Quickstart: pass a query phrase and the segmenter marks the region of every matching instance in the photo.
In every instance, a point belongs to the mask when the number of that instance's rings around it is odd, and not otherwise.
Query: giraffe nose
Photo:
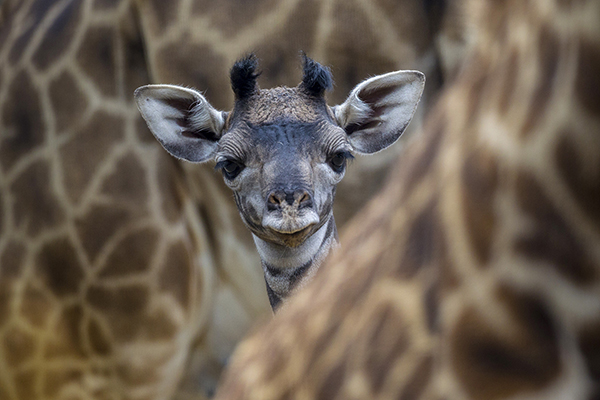
[[[301,189],[297,190],[276,190],[270,193],[267,199],[267,206],[268,210],[274,210],[279,209],[287,203],[290,206],[295,206],[299,209],[308,207],[312,207],[312,195],[308,191]]]

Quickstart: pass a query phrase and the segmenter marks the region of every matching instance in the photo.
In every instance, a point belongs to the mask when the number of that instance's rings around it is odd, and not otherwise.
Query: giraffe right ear
[[[338,123],[346,132],[354,151],[364,154],[371,154],[384,149],[388,147],[398,140],[409,124],[414,114],[424,89],[425,75],[418,71],[397,71],[373,77],[357,85],[343,104],[333,107],[332,110]]]
[[[214,155],[225,124],[225,113],[215,110],[200,93],[192,89],[171,85],[147,85],[139,88],[135,91],[134,96],[141,114],[153,135],[169,153],[177,158],[198,163],[210,160]]]

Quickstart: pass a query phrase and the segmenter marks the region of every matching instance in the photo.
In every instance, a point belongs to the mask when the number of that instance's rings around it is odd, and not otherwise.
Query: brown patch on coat
[[[95,318],[91,317],[88,322],[86,328],[86,332],[92,352],[97,355],[107,356],[111,354],[113,345],[110,335],[106,330],[102,324]]]
[[[522,134],[527,137],[538,123],[545,113],[549,102],[552,97],[552,92],[560,58],[560,40],[556,33],[550,26],[545,25],[541,27],[539,34],[540,38],[538,59],[539,65],[536,86],[532,97],[530,101],[530,107],[527,113],[527,117],[522,128]]]
[[[5,216],[5,209],[4,204],[5,196],[4,196],[0,194],[0,239],[2,239],[5,228],[4,226]]]
[[[26,253],[26,247],[20,242],[13,241],[7,243],[0,255],[0,281],[6,281],[19,278],[21,274],[23,261]]]
[[[516,89],[516,82],[518,74],[519,64],[519,52],[514,48],[510,53],[505,61],[506,63],[503,67],[503,79],[499,101],[498,110],[501,116],[505,116],[513,100]]]
[[[412,278],[423,268],[434,264],[438,261],[445,259],[446,255],[446,245],[444,236],[441,233],[442,229],[439,223],[439,216],[437,202],[432,202],[417,216],[413,220],[407,230],[409,232],[407,241],[403,247],[404,253],[400,258],[399,262],[395,260],[396,266],[396,270],[395,277],[404,280]]]
[[[439,282],[440,281],[436,281],[430,285],[424,293],[422,303],[424,307],[428,331],[431,333],[435,333],[439,332],[440,326],[440,314],[439,309],[441,301],[441,286]]]
[[[14,42],[9,54],[9,58],[8,59],[11,65],[17,64],[21,59],[39,25],[52,7],[58,5],[55,2],[43,0],[38,0],[30,3],[31,5],[24,20],[28,21],[27,28]]]
[[[268,88],[279,86],[296,86],[300,81],[301,75],[299,51],[304,49],[310,56],[313,43],[321,5],[313,0],[307,0],[298,3],[296,7],[290,14],[290,18],[283,22],[280,27],[264,40],[253,50],[259,58],[261,71],[260,82],[263,87]]]
[[[595,225],[597,230],[600,231],[600,174],[598,173],[600,170],[600,146],[596,146],[595,152],[593,157],[585,157],[581,154],[577,152],[575,145],[570,138],[576,136],[565,130],[561,135],[555,149],[556,164],[558,171],[564,182],[572,192],[574,199],[588,216]]]
[[[16,284],[22,272],[23,262],[26,250],[24,246],[17,242],[8,242],[0,255],[0,328],[10,319],[13,310],[12,305],[15,299],[14,292]]]
[[[405,201],[424,178],[432,169],[439,154],[441,149],[446,125],[446,119],[438,116],[434,121],[429,123],[426,127],[423,134],[422,141],[426,143],[424,149],[416,155],[412,156],[408,154],[406,159],[399,160],[396,165],[401,166],[400,175],[401,173],[403,184],[403,190],[402,200]]]
[[[35,149],[39,148],[44,144],[46,127],[42,115],[42,110],[39,98],[39,94],[35,89],[30,78],[25,72],[20,72],[13,80],[8,90],[7,98],[1,110],[2,116],[3,131],[0,140],[0,165],[5,171],[10,169],[16,162]]]
[[[595,321],[583,327],[578,334],[578,344],[590,376],[596,385],[600,386],[600,321]]]
[[[46,32],[43,39],[34,53],[32,57],[32,61],[35,67],[39,70],[45,70],[64,54],[68,49],[72,41],[76,36],[76,32],[81,18],[82,0],[71,0],[70,2],[55,19]]]
[[[160,271],[159,278],[160,289],[173,295],[186,311],[190,306],[190,296],[194,287],[200,286],[195,279],[194,269],[189,248],[182,242],[177,242],[172,244],[168,251]],[[197,297],[200,298],[202,295],[198,289]]]
[[[148,315],[145,319],[144,324],[146,328],[144,332],[144,337],[152,341],[170,340],[180,333],[180,326],[174,323],[172,318],[170,316],[170,310],[161,310]]]
[[[213,2],[209,0],[198,0],[193,3],[192,10],[192,14],[209,17],[211,28],[217,30],[226,38],[230,38],[236,35],[255,24],[257,19],[272,12],[277,12],[276,8],[281,7],[276,0],[261,0],[249,2],[241,2],[234,0],[222,0],[218,2]],[[306,5],[307,9],[310,6]]]
[[[433,357],[430,355],[425,355],[418,363],[410,378],[408,379],[408,383],[404,386],[398,400],[404,400],[419,399],[429,384],[433,373]]]
[[[40,250],[36,257],[36,273],[42,280],[48,289],[56,296],[61,297],[76,295],[79,291],[85,277],[84,272],[76,253],[75,249],[67,237],[62,237],[47,243]]]
[[[598,73],[600,70],[600,45],[596,42],[581,37],[579,45],[579,60],[576,80],[575,85],[576,95],[578,99],[588,112],[597,118],[600,116],[600,77]]]
[[[316,394],[316,399],[321,400],[327,400],[334,399],[339,393],[345,381],[346,372],[345,369],[345,364],[338,362],[335,366],[328,371],[326,377],[323,381],[323,383]]]
[[[95,27],[88,29],[77,53],[77,61],[83,71],[91,80],[104,96],[110,97],[114,97],[118,94],[117,85],[117,46],[116,48],[117,37],[113,28],[105,27]]]
[[[147,306],[149,293],[147,288],[139,285],[128,285],[115,288],[109,288],[98,286],[91,286],[88,290],[86,297],[90,304],[97,309],[106,313],[114,313],[126,315],[137,315],[143,312]]]
[[[130,341],[140,336],[147,328],[145,321],[146,315],[146,310],[149,300],[150,293],[147,287],[139,285],[126,285],[114,288],[110,288],[94,285],[88,289],[86,296],[86,301],[104,315],[111,334],[117,341],[124,342]]]
[[[25,2],[15,2],[10,6],[5,3],[3,6],[2,14],[2,25],[0,28],[0,52],[5,52],[6,40],[13,31],[14,21],[14,16],[17,15],[17,9],[21,7]],[[1,73],[0,75],[0,85],[2,82]]]
[[[543,300],[532,295],[519,292],[505,286],[490,295],[511,319],[510,330],[503,332],[486,320],[495,318],[493,314],[483,315],[473,307],[465,309],[450,335],[449,339],[452,367],[460,384],[471,398],[492,400],[509,397],[546,388],[561,372],[558,337],[551,314]]]
[[[188,36],[178,39],[177,46],[168,46],[158,51],[156,59],[156,74],[162,82],[171,82],[196,88],[202,91],[215,109],[226,110],[231,108],[233,101],[233,93],[229,88],[228,76],[225,72],[229,66],[220,54],[216,53],[208,44],[196,44]]]
[[[28,167],[13,183],[10,188],[12,194],[14,199],[14,220],[17,227],[25,227],[28,234],[34,237],[46,230],[53,228],[63,222],[65,216],[62,205],[58,200],[50,184],[51,180],[48,165],[44,162],[39,161]]]
[[[0,395],[0,399],[10,399],[10,395],[6,388],[7,386],[8,385],[4,384],[5,380],[1,380],[3,378],[0,378]]]
[[[117,366],[116,373],[120,382],[121,382],[128,387],[138,387],[149,386],[161,381],[163,378],[162,374],[158,375],[160,370],[155,363],[135,363],[127,361]]]
[[[393,59],[382,49],[380,38],[376,31],[377,27],[370,26],[363,12],[356,10],[353,2],[342,1],[334,3],[334,9],[330,12],[336,17],[332,20],[334,24],[325,44],[325,52],[328,64],[332,65],[332,70],[336,81],[335,90],[329,97],[333,104],[341,104],[356,85],[368,77],[393,71],[398,70],[398,61]],[[398,16],[402,11],[395,11],[403,7],[404,3],[397,3],[395,8],[391,7],[388,11]],[[416,28],[412,33],[424,31],[420,28]],[[420,18],[412,16],[416,22]],[[403,67],[409,68],[408,62]]]
[[[107,259],[105,264],[98,276],[102,279],[116,278],[145,273],[150,269],[152,260],[159,241],[159,234],[153,229],[146,228],[127,235],[116,247]]]
[[[320,331],[312,343],[312,350],[310,350],[310,357],[308,358],[308,365],[316,365],[321,360],[327,349],[331,344],[335,337],[339,327],[335,324],[340,322],[336,316],[333,316]],[[278,361],[278,364],[283,364],[285,361],[283,357],[277,357]],[[310,317],[307,315],[297,316],[305,321]],[[315,336],[313,332],[307,332],[306,335],[307,338]],[[281,353],[273,353],[277,355]]]
[[[157,142],[147,126],[146,122],[144,120],[141,115],[136,118],[135,124],[135,128],[136,136],[142,144],[157,144]]]
[[[165,216],[169,222],[174,223],[182,218],[183,210],[183,202],[182,198],[186,195],[183,193],[182,184],[179,178],[184,175],[182,168],[178,161],[161,151],[158,161],[159,165],[157,169],[158,192],[160,193],[162,210]]]
[[[364,335],[364,344],[367,350],[366,356],[364,360],[364,368],[367,373],[371,387],[372,392],[376,394],[380,393],[390,370],[401,357],[409,346],[410,342],[408,335],[407,328],[402,321],[402,318],[394,308],[389,304],[385,304],[380,307],[365,325],[370,328],[373,327],[369,335]]]
[[[62,311],[54,329],[52,337],[47,341],[44,350],[44,358],[47,360],[55,360],[67,358],[83,360],[89,355],[86,348],[83,335],[83,330],[84,312],[81,305],[68,306]]]
[[[124,86],[125,96],[128,96],[131,101],[133,101],[132,95],[136,88],[151,82],[146,54],[146,49],[141,32],[140,20],[136,6],[132,4],[125,20],[120,23],[120,28],[119,33],[121,34],[123,50],[122,51],[124,70]],[[112,2],[121,0],[104,0],[104,2]],[[170,0],[168,4],[173,4]]]
[[[3,327],[10,319],[12,315],[12,304],[14,300],[14,282],[10,282],[5,280],[0,280],[0,327]]]
[[[67,130],[72,128],[80,121],[83,114],[87,107],[87,99],[80,89],[72,76],[68,72],[64,72],[50,83],[49,90],[50,98],[53,109],[53,113],[56,119],[56,126],[58,135],[64,134]]]
[[[90,261],[93,263],[100,252],[112,237],[121,229],[125,227],[132,219],[131,213],[117,207],[109,206],[93,206],[85,215],[76,218],[75,223],[78,235]]]
[[[30,284],[25,287],[20,304],[19,315],[30,324],[36,328],[41,329],[45,328],[49,320],[53,306],[52,305],[50,296],[48,292],[44,291]]]
[[[468,234],[480,266],[484,266],[489,261],[496,223],[496,217],[494,200],[498,184],[498,162],[489,151],[481,149],[467,156],[461,170],[461,178],[463,185],[462,206]]]
[[[592,284],[597,277],[594,265],[582,244],[570,226],[533,176],[526,172],[520,171],[517,177],[516,190],[517,199],[522,209],[527,215],[533,225],[532,229],[515,239],[515,250],[527,258],[545,263],[574,284],[581,285]]]
[[[167,2],[162,0],[151,0],[147,2],[147,11],[151,17],[153,23],[152,26],[157,36],[164,34],[165,30],[177,20],[177,15],[180,5],[180,0],[172,0]]]
[[[107,10],[116,8],[116,7],[122,3],[122,0],[95,0],[94,3],[94,10]]]
[[[60,155],[67,193],[73,202],[78,202],[101,164],[105,161],[111,150],[123,136],[124,124],[124,119],[99,111],[85,126],[78,130],[77,134],[60,150]]]
[[[44,376],[43,383],[44,381],[43,392],[47,398],[58,398],[58,393],[70,384],[79,385],[82,381],[83,372],[78,368],[61,365],[60,368],[51,369],[51,368],[44,369]]]
[[[3,359],[10,367],[14,368],[30,360],[36,354],[37,344],[35,338],[25,331],[15,327],[12,327],[3,334],[3,341],[2,345],[3,349]]]
[[[104,182],[102,186],[102,194],[109,196],[116,205],[124,204],[127,208],[131,208],[139,213],[143,213],[147,210],[148,192],[148,179],[144,168],[134,154],[128,153],[121,158],[116,165],[113,172]]]
[[[457,80],[467,89],[460,94],[466,96],[465,109],[466,125],[462,129],[466,129],[477,126],[478,121],[482,114],[482,109],[487,105],[486,98],[490,77],[487,72],[490,68],[489,61],[480,55],[475,55],[469,62],[468,67],[463,67],[462,72]]]
[[[35,399],[37,396],[36,390],[37,386],[37,379],[38,373],[37,369],[29,369],[15,373],[13,380],[17,395],[17,399]]]

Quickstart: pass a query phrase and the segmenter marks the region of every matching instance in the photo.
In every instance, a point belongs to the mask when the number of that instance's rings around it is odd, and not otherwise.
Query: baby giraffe
[[[153,134],[167,151],[177,158],[196,163],[216,160],[216,169],[222,171],[225,182],[233,191],[237,206],[244,223],[251,231],[262,262],[269,300],[274,311],[292,291],[306,283],[314,274],[338,241],[332,208],[336,186],[344,176],[347,162],[355,154],[372,154],[390,146],[401,136],[412,118],[424,88],[425,75],[417,71],[399,71],[373,77],[357,85],[343,104],[329,108],[323,95],[333,84],[330,70],[304,55],[303,80],[296,88],[280,87],[269,89],[258,89],[257,57],[251,55],[235,63],[230,72],[231,83],[235,96],[233,111],[221,112],[212,107],[200,93],[192,89],[169,85],[149,85],[138,88],[135,93],[138,108]]]

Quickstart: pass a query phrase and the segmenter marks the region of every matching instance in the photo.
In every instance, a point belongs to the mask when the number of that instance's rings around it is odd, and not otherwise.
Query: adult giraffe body
[[[180,396],[210,392],[232,348],[256,318],[269,313],[260,264],[252,239],[241,222],[221,177],[210,166],[189,171],[162,152],[143,123],[131,96],[136,87],[152,82],[165,82],[205,88],[215,107],[224,108],[231,102],[224,70],[242,54],[254,49],[264,62],[264,83],[269,86],[293,83],[297,76],[297,52],[302,49],[336,68],[338,90],[332,99],[339,102],[355,84],[369,75],[400,69],[422,69],[432,47],[424,8],[419,1],[403,1],[399,7],[367,1],[253,2],[218,1],[211,6],[204,1],[59,0],[3,1],[0,10],[0,399],[163,399],[179,390]],[[360,178],[365,170],[375,188],[384,166],[355,163],[354,176]],[[346,211],[362,202],[352,189],[349,195],[338,195]],[[338,212],[338,223],[346,218]]]
[[[359,214],[341,240],[346,246],[324,265],[311,284],[287,303],[272,321],[239,346],[217,399],[470,399],[598,399],[600,395],[600,83],[600,3],[596,1],[505,0],[469,2],[464,14],[471,15],[474,43],[457,79],[448,86],[426,123],[425,132],[406,149],[407,157],[399,160],[384,190]]]

